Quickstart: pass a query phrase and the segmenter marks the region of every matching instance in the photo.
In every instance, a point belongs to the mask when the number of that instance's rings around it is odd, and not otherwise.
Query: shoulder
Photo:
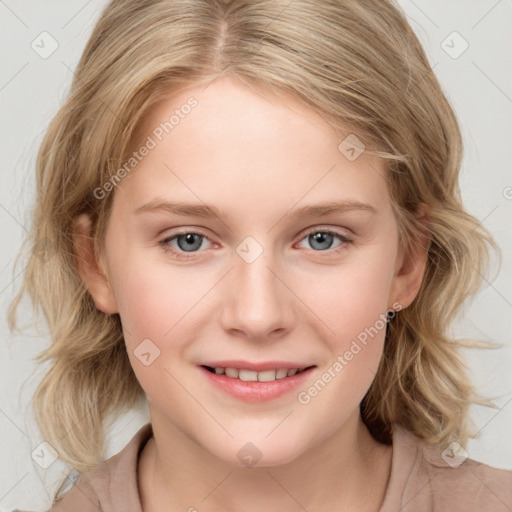
[[[512,508],[512,471],[495,468],[471,459],[467,451],[455,442],[443,447],[428,444],[399,427],[393,427],[393,457],[389,490],[395,500],[400,500],[401,512],[417,512],[430,510],[455,512],[459,511],[470,512],[479,512],[483,510],[495,512],[510,512]],[[388,512],[384,507],[381,512]]]
[[[80,475],[70,490],[61,497],[56,499],[49,512],[99,512],[97,511],[108,512],[121,509],[133,512],[141,512],[137,481],[137,467],[140,451],[152,434],[151,424],[149,423],[141,428],[121,451],[109,459],[99,464],[88,472]]]
[[[73,511],[80,512],[97,512],[102,509],[100,507],[100,502],[94,488],[88,478],[87,474],[80,476],[77,481],[73,484],[72,488],[61,497],[56,499],[49,512],[69,512]]]

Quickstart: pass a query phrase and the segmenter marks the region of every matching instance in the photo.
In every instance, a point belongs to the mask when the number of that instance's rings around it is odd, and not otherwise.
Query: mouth
[[[206,365],[202,365],[206,370],[217,375],[224,375],[229,378],[236,379],[246,382],[270,382],[287,378],[301,373],[314,367],[314,365],[300,368],[279,368],[260,371],[230,367],[213,367]]]
[[[253,403],[264,402],[288,395],[309,380],[317,367],[316,365],[304,366],[299,366],[295,364],[276,364],[268,363],[260,365],[252,365],[248,363],[239,363],[244,368],[238,368],[231,361],[231,366],[220,366],[219,363],[206,365],[199,365],[198,367],[206,378],[206,382],[224,395],[228,395],[242,401]]]

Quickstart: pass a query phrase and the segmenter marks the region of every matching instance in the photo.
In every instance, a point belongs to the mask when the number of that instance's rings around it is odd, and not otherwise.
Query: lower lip
[[[308,378],[315,367],[312,367],[292,376],[268,382],[250,381],[245,381],[213,373],[201,366],[200,369],[206,376],[213,385],[234,397],[249,402],[263,402],[277,398],[296,389]]]

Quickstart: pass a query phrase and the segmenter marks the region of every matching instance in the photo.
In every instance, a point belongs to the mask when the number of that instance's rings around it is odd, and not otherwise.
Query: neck
[[[213,510],[254,512],[264,510],[272,503],[272,508],[284,512],[298,510],[298,506],[309,511],[318,510],[326,511],[335,510],[376,512],[383,500],[389,477],[391,462],[391,447],[381,444],[374,440],[361,419],[358,411],[340,429],[311,449],[303,453],[287,464],[269,467],[236,467],[218,459],[181,431],[164,417],[152,411],[153,435],[144,448],[140,456],[138,474],[142,508],[146,512],[166,510]],[[368,493],[369,484],[372,492]]]

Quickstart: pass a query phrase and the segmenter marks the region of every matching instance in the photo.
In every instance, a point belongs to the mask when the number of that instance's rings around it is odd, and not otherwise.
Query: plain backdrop
[[[472,418],[481,437],[469,443],[469,457],[497,467],[512,469],[512,192],[512,30],[512,0],[400,0],[410,22],[425,48],[431,63],[459,119],[465,143],[465,152],[461,174],[461,187],[465,206],[492,234],[501,248],[503,260],[500,272],[482,291],[465,309],[452,330],[457,337],[474,337],[503,344],[503,348],[491,351],[465,350],[464,354],[480,393],[495,400],[498,409],[473,407]],[[30,224],[34,195],[35,155],[45,129],[68,91],[76,64],[105,0],[48,0],[44,2],[0,0],[1,65],[0,69],[1,147],[0,206],[1,239],[0,248],[0,330],[1,334],[0,357],[2,384],[0,396],[1,460],[0,489],[0,512],[9,512],[15,509],[41,511],[50,507],[47,489],[67,466],[58,459],[47,470],[36,465],[31,455],[43,441],[29,409],[29,402],[44,369],[35,365],[34,358],[50,341],[44,325],[39,336],[34,330],[15,336],[8,331],[5,316],[8,305],[21,283],[22,266],[13,271],[15,257]],[[119,419],[110,432],[107,455],[117,453],[149,418],[143,403],[140,408]],[[33,49],[45,37],[44,49]],[[24,318],[30,318],[27,300]],[[53,50],[52,55],[40,55]]]

